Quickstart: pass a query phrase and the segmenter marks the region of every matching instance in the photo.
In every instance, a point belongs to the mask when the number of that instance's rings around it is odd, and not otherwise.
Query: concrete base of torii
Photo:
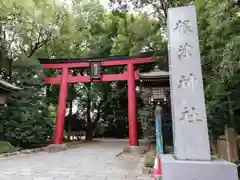
[[[123,148],[123,153],[126,154],[136,154],[141,155],[145,154],[148,150],[147,147],[143,146],[127,146]]]
[[[151,146],[151,141],[150,141],[146,139],[139,139],[137,144],[139,145],[137,146],[131,146],[129,145],[124,147],[122,153],[129,154],[137,154],[142,155],[149,151],[149,150]]]
[[[166,154],[162,156],[162,167],[163,179],[166,180],[238,180],[237,166],[233,163],[223,160],[202,161],[184,160],[176,160],[173,155],[167,154]]]

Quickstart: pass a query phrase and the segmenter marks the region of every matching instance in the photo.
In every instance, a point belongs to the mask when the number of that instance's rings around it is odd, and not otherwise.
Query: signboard
[[[100,80],[101,78],[101,61],[99,60],[97,61],[92,61],[90,62],[91,74],[91,79],[94,80]]]

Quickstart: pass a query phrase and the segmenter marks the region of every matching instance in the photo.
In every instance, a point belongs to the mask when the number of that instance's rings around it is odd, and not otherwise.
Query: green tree
[[[62,15],[61,9],[56,6],[50,4],[50,1],[46,0],[42,0],[34,1],[32,0],[28,1],[8,0],[10,1],[2,0],[0,2],[1,6],[0,8],[1,12],[0,17],[0,36],[1,42],[5,55],[3,59],[4,63],[1,63],[6,67],[8,72],[7,76],[11,79],[12,71],[12,66],[13,62],[17,60],[21,57],[26,59],[32,57],[36,51],[40,48],[45,44],[53,39],[57,34],[57,28],[60,22]]]
[[[206,3],[208,2],[202,4],[198,11],[199,26],[200,32],[200,41],[202,52],[202,59],[204,72],[205,88],[209,123],[210,127],[216,135],[222,134],[224,125],[227,124],[239,130],[239,125],[236,124],[237,114],[239,110],[239,85],[239,65],[240,55],[239,51],[240,46],[239,35],[239,6],[232,1],[220,1],[217,0]],[[235,121],[231,122],[232,117]],[[228,112],[233,112],[233,114]]]
[[[199,34],[201,49],[202,60],[204,79],[206,100],[209,126],[216,136],[220,135],[223,131],[224,125],[228,124],[232,126],[236,129],[239,129],[239,123],[236,121],[239,116],[239,79],[239,34],[239,4],[234,1],[230,1],[224,0],[225,1],[214,0],[210,2],[208,1],[204,1],[196,0],[196,3],[198,15],[198,20]],[[179,1],[175,0],[159,1],[140,1],[142,2],[132,0],[132,2],[138,10],[143,11],[147,7],[153,11],[149,12],[158,19],[158,28],[161,29],[161,34],[166,33],[167,8],[176,7],[193,3],[193,1],[183,0]],[[128,12],[128,5],[122,2],[112,1],[113,4],[117,2],[118,8],[114,11],[121,12]],[[162,46],[162,48],[166,48],[166,46]],[[162,65],[161,68],[165,68]]]
[[[146,51],[152,48],[160,48],[162,45],[161,39],[163,39],[159,30],[156,29],[156,21],[144,16],[144,14],[140,14],[135,16],[126,14],[110,13],[106,13],[100,5],[95,2],[94,1],[95,7],[91,4],[85,4],[82,2],[73,4],[71,12],[66,12],[65,16],[66,18],[60,27],[60,35],[51,42],[46,45],[47,49],[41,49],[41,55],[52,56],[59,58],[70,57],[75,57],[98,56],[102,57],[112,55],[134,55],[138,54],[142,51]],[[76,98],[71,100],[79,101],[77,113],[79,121],[83,121],[81,128],[86,131],[88,140],[92,138],[93,132],[98,123],[102,123],[114,125],[113,127],[119,126],[124,127],[123,132],[126,132],[127,127],[118,122],[124,121],[127,124],[127,93],[126,82],[114,82],[107,84],[84,84],[74,85],[72,88],[76,89]],[[122,73],[126,70],[121,67],[104,68],[104,73]],[[77,69],[71,71],[75,75],[81,75],[90,74],[87,69],[75,70]],[[51,95],[58,94],[59,89],[55,87],[52,91]],[[141,28],[141,32],[136,30]],[[150,28],[142,28],[147,26]],[[160,40],[157,38],[159,36]]]
[[[14,79],[18,82],[18,85],[24,89],[15,93],[9,97],[8,102],[8,107],[4,111],[3,116],[1,116],[1,121],[3,132],[5,139],[12,143],[14,145],[19,145],[23,147],[35,143],[39,143],[45,141],[52,136],[53,123],[50,119],[48,107],[45,101],[45,97],[44,93],[43,84],[40,73],[40,66],[29,66],[25,67],[17,66],[13,68]]]
[[[36,143],[46,139],[52,136],[53,122],[51,118],[52,116],[52,106],[47,107],[42,79],[40,66],[39,65],[34,57],[35,53],[44,46],[47,42],[52,41],[57,34],[62,13],[60,8],[52,4],[48,0],[42,1],[37,1],[1,0],[0,3],[0,32],[1,58],[1,77],[5,79],[11,80],[11,82],[19,85],[23,90],[17,93],[12,94],[9,98],[8,106],[4,110],[3,114],[1,117],[0,129],[5,139],[18,146],[26,146],[27,144]]]

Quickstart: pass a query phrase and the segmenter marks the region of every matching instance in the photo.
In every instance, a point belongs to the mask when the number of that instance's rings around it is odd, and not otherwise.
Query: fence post
[[[226,141],[227,155],[227,160],[230,161],[231,159],[230,148],[229,139],[228,128],[226,124],[225,129],[225,137]]]

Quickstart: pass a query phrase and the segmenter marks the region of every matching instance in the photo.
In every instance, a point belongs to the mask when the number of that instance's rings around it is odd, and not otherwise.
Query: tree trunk
[[[86,140],[93,140],[93,130],[90,124],[89,124],[86,130]]]
[[[3,141],[6,140],[5,135],[5,120],[1,119],[3,120],[0,120],[0,127],[1,125],[0,130],[1,128],[0,135],[0,141],[3,140]],[[6,107],[0,106],[0,116],[3,116],[4,114],[4,108]]]
[[[12,76],[12,68],[13,60],[9,59],[8,62],[9,63],[8,66],[8,77],[11,82]]]
[[[47,84],[46,87],[46,91],[47,103],[48,107],[50,105],[50,101],[48,97],[50,97],[50,89],[51,85]]]
[[[217,147],[216,143],[216,139],[211,130],[209,130],[209,132],[210,146],[212,151],[212,155],[213,153],[214,155],[218,153],[217,152],[216,147]]]
[[[93,131],[91,119],[91,84],[92,83],[88,84],[88,93],[87,108],[87,120],[86,135],[86,140],[91,140],[93,139],[93,135],[92,131]]]
[[[72,129],[71,125],[72,117],[72,112],[73,104],[71,100],[70,105],[69,112],[69,116],[68,129],[68,133],[67,138],[70,142],[71,133],[71,129]]]

